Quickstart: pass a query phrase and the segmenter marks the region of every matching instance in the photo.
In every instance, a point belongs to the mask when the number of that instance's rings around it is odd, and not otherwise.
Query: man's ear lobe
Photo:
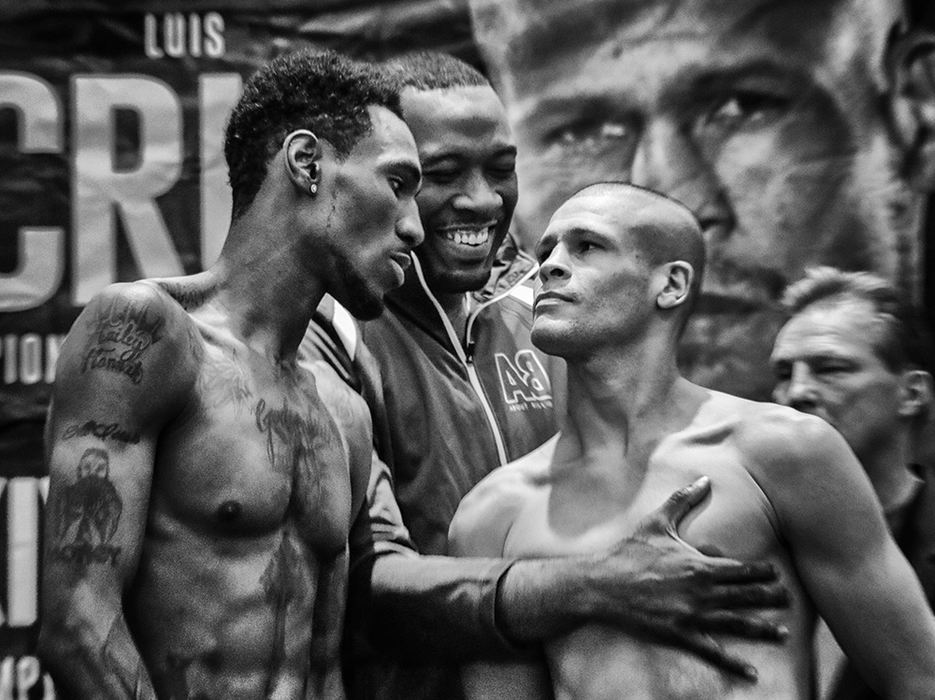
[[[299,129],[288,134],[283,141],[283,155],[286,172],[288,177],[297,188],[308,194],[316,195],[320,175],[320,163],[322,152],[320,141],[312,132],[304,129]]]
[[[935,191],[935,34],[923,31],[915,30],[892,38],[887,53],[887,75],[889,82],[889,114],[893,130],[903,149],[904,155],[903,175],[914,188],[921,191]]]
[[[909,418],[926,414],[931,408],[933,397],[933,377],[929,372],[922,370],[907,370],[902,373],[900,380],[900,392],[898,412],[900,416]]]
[[[685,303],[689,299],[694,272],[692,265],[684,261],[674,261],[664,265],[662,271],[665,275],[665,282],[663,287],[656,297],[657,306],[664,309],[673,308]]]

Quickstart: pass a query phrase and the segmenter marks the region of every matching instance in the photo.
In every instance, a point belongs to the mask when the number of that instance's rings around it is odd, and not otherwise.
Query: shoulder
[[[825,421],[819,417],[776,404],[738,399],[743,402],[740,406],[739,419],[737,425],[737,442],[744,455],[772,464],[795,464],[804,459],[809,459],[827,452],[833,452],[846,445],[840,435]]]
[[[315,388],[321,401],[342,430],[349,438],[357,435],[364,429],[369,436],[370,424],[368,407],[362,396],[352,389],[326,360],[304,358],[301,363],[301,367],[313,375],[315,382]]]
[[[838,431],[821,418],[776,404],[737,399],[738,416],[735,432],[735,445],[745,468],[775,505],[786,497],[799,499],[803,491],[819,492],[835,484],[842,485],[850,482],[855,473],[860,474],[862,469],[856,457]]]
[[[520,511],[544,486],[558,437],[555,436],[534,451],[517,460],[495,469],[477,484],[462,500],[452,521],[449,533],[449,549],[451,554],[465,556],[472,555],[499,556],[509,530]]]
[[[161,411],[185,399],[197,376],[197,369],[203,350],[192,320],[180,305],[158,286],[143,281],[110,285],[88,303],[73,325],[62,347],[56,372],[55,397],[59,404],[70,399],[77,401],[96,396],[115,406],[121,400],[141,416],[153,417],[152,411]]]

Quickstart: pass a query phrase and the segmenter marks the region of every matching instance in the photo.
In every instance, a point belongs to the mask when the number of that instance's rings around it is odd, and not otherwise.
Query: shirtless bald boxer
[[[755,686],[721,672],[676,649],[597,625],[584,626],[545,646],[544,658],[526,663],[473,665],[464,670],[465,689],[469,697],[555,698],[808,698],[812,692],[811,634],[817,608],[873,687],[891,699],[935,697],[935,625],[917,580],[890,536],[873,490],[841,437],[824,421],[774,405],[749,401],[694,385],[679,375],[674,353],[700,285],[705,252],[700,227],[686,208],[656,193],[622,184],[600,184],[585,188],[558,208],[537,246],[541,286],[536,295],[533,340],[542,350],[567,358],[569,400],[560,435],[535,452],[491,474],[464,499],[450,530],[456,553],[537,557],[589,552],[633,530],[638,518],[659,505],[673,488],[702,474],[711,476],[711,500],[689,515],[679,529],[684,541],[699,548],[715,547],[729,557],[773,560],[792,596],[790,608],[773,613],[791,632],[784,647],[724,638],[721,643],[752,661],[760,673]]]
[[[338,655],[347,584],[347,542],[351,519],[360,508],[368,476],[371,438],[367,406],[322,364],[313,373],[296,364],[296,351],[312,313],[326,291],[362,318],[380,312],[383,293],[402,282],[409,251],[423,239],[414,199],[421,171],[412,135],[400,118],[396,92],[372,71],[334,54],[296,53],[277,59],[250,80],[230,120],[225,146],[233,192],[233,220],[219,261],[209,271],[189,277],[112,285],[95,298],[76,321],[62,349],[47,430],[51,484],[47,512],[40,652],[64,695],[80,698],[343,698]]]

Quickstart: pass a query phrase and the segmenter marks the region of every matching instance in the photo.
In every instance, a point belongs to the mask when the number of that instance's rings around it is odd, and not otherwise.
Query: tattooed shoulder
[[[158,379],[151,365],[154,353],[172,357],[172,369],[178,368],[178,359],[184,355],[199,360],[202,352],[200,341],[191,319],[177,303],[158,287],[141,282],[113,285],[92,300],[82,315],[80,323],[83,340],[77,348],[77,369],[81,374],[103,372],[117,375],[134,385],[141,385],[149,379]],[[168,355],[159,350],[164,346]]]
[[[143,360],[149,349],[163,338],[165,319],[153,309],[150,302],[119,296],[112,296],[93,308],[93,315],[89,320],[89,330],[80,371],[102,370],[125,375],[134,385],[142,382],[144,370]]]

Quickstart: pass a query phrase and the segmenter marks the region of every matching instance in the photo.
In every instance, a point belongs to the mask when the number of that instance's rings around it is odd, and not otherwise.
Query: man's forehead
[[[485,6],[486,0],[478,0],[475,15],[488,18],[479,24],[478,37],[485,53],[491,55],[494,71],[503,70],[502,78],[510,92],[524,93],[523,76],[550,70],[553,65],[571,67],[596,50],[607,53],[609,58],[646,47],[666,47],[667,53],[650,60],[678,62],[680,46],[704,41],[714,55],[723,50],[778,51],[781,57],[802,59],[802,55],[837,58],[843,53],[873,50],[872,43],[860,38],[875,31],[884,37],[890,25],[885,19],[896,11],[886,5],[896,0],[584,0],[576,3],[545,3],[540,0],[509,0],[499,10]],[[831,38],[836,46],[834,52],[825,49]],[[516,12],[525,6],[525,14]]]
[[[662,198],[657,199],[647,192],[599,186],[587,189],[572,196],[555,211],[543,237],[566,234],[579,235],[590,232],[622,240],[629,238],[631,233],[646,227],[652,227],[663,223],[667,216]]]
[[[501,124],[504,129],[508,129],[505,109],[499,97],[490,85],[481,86],[462,86],[425,90],[408,87],[401,93],[401,101],[405,119],[413,130],[420,127],[436,125],[446,122],[469,124],[481,120],[486,123]]]
[[[875,355],[874,344],[885,331],[884,322],[875,313],[871,304],[865,300],[853,299],[841,299],[832,301],[818,302],[805,308],[790,319],[778,333],[775,355],[794,355],[800,353],[834,356],[850,354],[855,350],[865,350]]]
[[[372,129],[359,140],[358,146],[367,149],[385,150],[389,149],[415,152],[415,143],[413,135],[407,124],[397,115],[386,107],[371,104],[368,108],[371,119]]]

